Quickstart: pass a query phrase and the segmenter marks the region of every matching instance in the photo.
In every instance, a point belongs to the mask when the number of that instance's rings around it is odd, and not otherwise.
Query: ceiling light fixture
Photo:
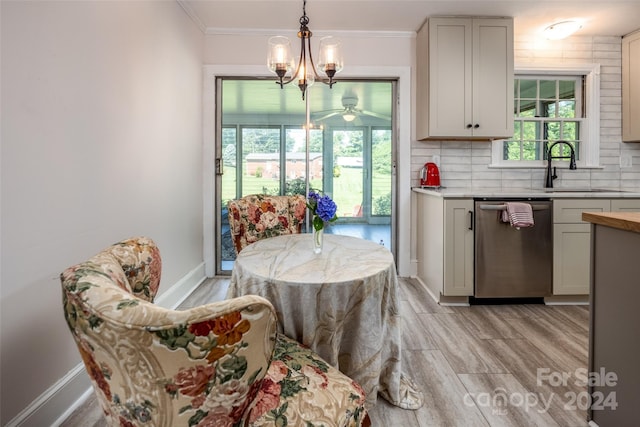
[[[550,25],[543,30],[544,35],[547,39],[556,40],[563,39],[569,36],[581,28],[583,26],[580,22],[573,20],[568,20],[555,23]]]
[[[351,110],[347,110],[342,114],[342,118],[347,122],[351,122],[355,120],[356,116],[356,114]]]
[[[331,88],[335,82],[333,79],[336,73],[342,70],[343,64],[340,40],[332,36],[324,37],[320,40],[320,48],[318,66],[320,70],[326,74],[329,80],[321,78],[316,69],[311,52],[310,40],[313,34],[308,27],[309,19],[306,14],[306,0],[303,0],[303,14],[299,21],[301,25],[297,35],[301,42],[300,56],[294,72],[286,77],[294,68],[294,62],[291,53],[291,45],[288,38],[281,36],[273,36],[269,40],[268,68],[278,76],[278,84],[282,88],[297,78],[299,87],[302,93],[302,98],[304,101],[307,88],[317,80],[327,84]]]

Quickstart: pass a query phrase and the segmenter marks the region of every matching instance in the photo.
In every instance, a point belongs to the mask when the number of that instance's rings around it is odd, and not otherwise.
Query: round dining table
[[[322,253],[314,253],[312,234],[290,234],[260,240],[246,247],[238,254],[233,268],[227,298],[250,294],[259,295],[271,302],[276,311],[280,332],[308,346],[326,361],[359,383],[367,394],[367,406],[375,405],[378,394],[394,405],[406,409],[417,409],[423,405],[423,395],[402,369],[402,330],[398,299],[398,283],[395,264],[392,254],[385,247],[363,239],[342,235],[324,234]]]

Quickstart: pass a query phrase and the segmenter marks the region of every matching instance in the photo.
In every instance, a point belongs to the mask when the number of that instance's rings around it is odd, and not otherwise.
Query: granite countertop
[[[482,197],[493,198],[602,198],[606,199],[617,198],[640,198],[640,191],[627,191],[604,189],[577,189],[557,188],[549,189],[495,188],[449,188],[441,187],[437,189],[433,188],[427,188],[413,187],[411,191],[428,195],[445,198],[478,198]]]
[[[607,212],[601,213],[587,212],[583,212],[582,217],[583,221],[590,222],[596,224],[629,231],[640,233],[640,212]]]

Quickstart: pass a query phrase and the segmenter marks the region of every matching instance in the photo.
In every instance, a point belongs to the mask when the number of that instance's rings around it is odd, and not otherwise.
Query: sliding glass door
[[[323,191],[331,196],[338,206],[339,221],[327,229],[330,233],[354,235],[381,243],[393,250],[392,245],[393,149],[393,105],[395,82],[342,81],[331,89],[321,84],[314,85],[309,91],[310,115],[310,139],[306,140],[306,110],[297,87],[286,87],[283,91],[273,81],[221,78],[218,82],[218,95],[217,106],[220,110],[216,155],[219,165],[216,183],[216,211],[221,214],[216,218],[217,274],[230,273],[235,257],[227,219],[226,205],[229,200],[252,194],[305,194],[307,178],[310,188]]]

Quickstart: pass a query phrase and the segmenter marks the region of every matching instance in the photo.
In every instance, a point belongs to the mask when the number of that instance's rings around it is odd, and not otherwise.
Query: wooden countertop
[[[587,212],[582,212],[582,220],[587,222],[619,229],[640,233],[640,212],[605,212],[601,213]]]

